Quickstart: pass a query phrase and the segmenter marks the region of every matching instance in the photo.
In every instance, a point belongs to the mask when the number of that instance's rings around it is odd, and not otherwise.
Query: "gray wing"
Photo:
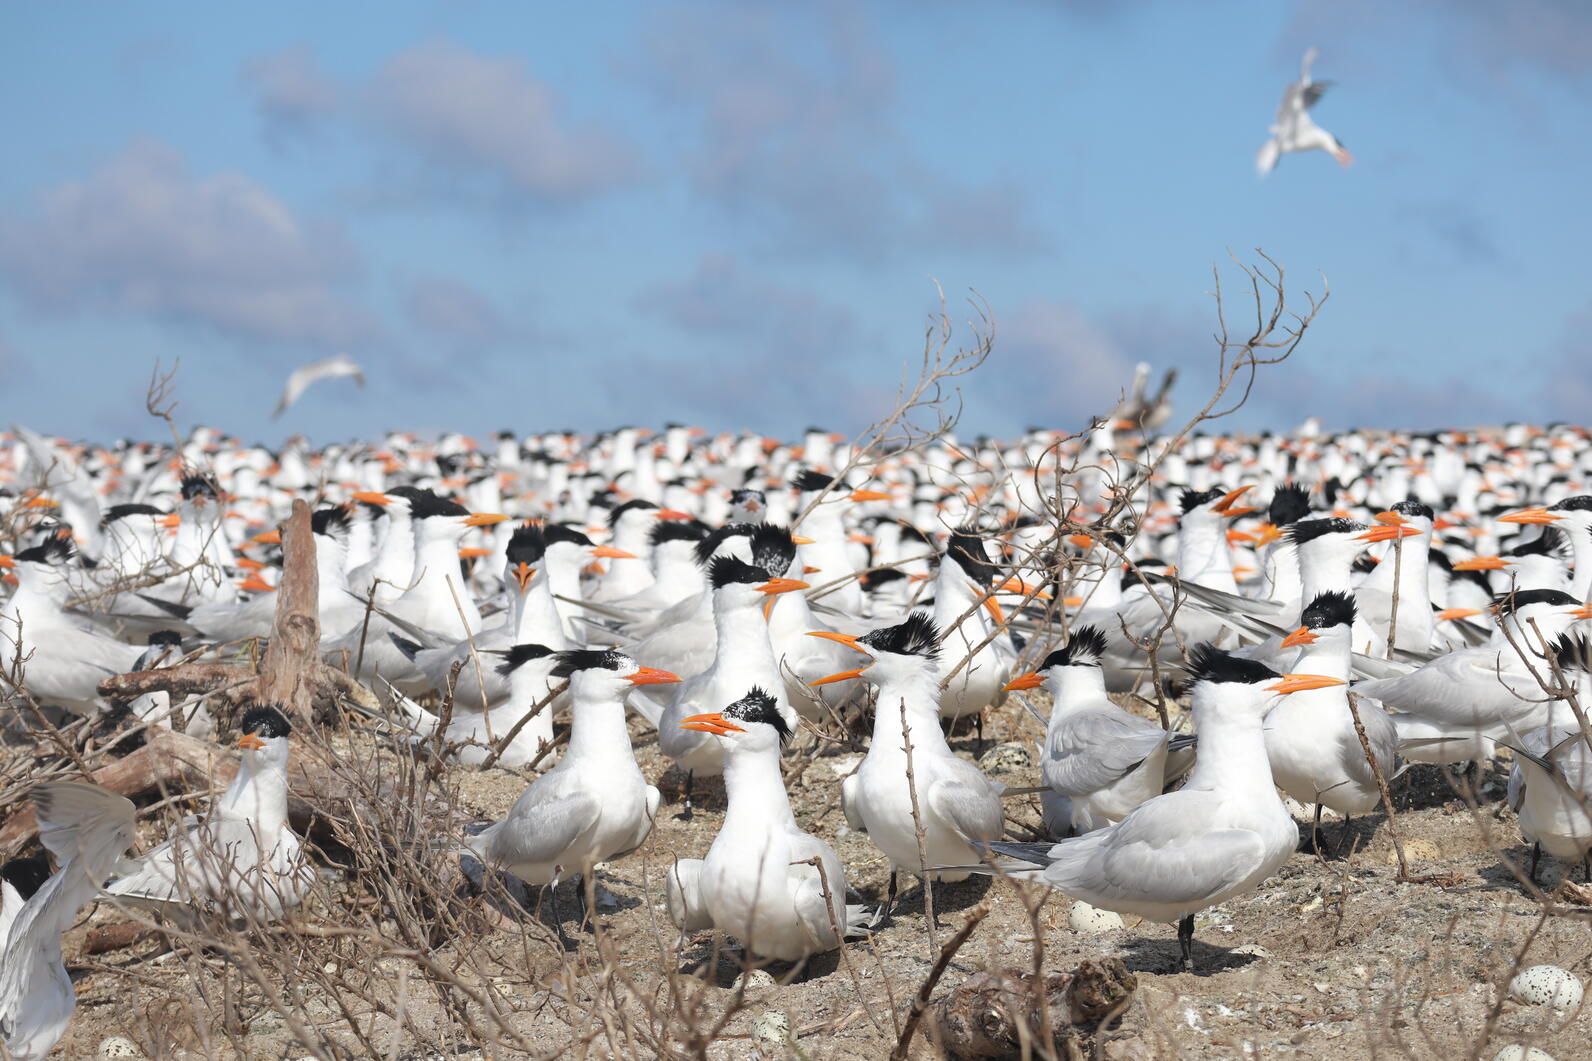
[[[600,817],[601,804],[597,798],[586,792],[573,792],[536,800],[534,787],[516,803],[509,816],[490,831],[483,853],[488,860],[502,865],[525,864],[555,864],[580,836],[594,826]]]
[[[136,809],[130,801],[103,788],[86,782],[58,781],[39,785],[33,793],[41,841],[62,866],[76,860],[97,886],[131,843],[134,835]]]
[[[1313,107],[1332,84],[1331,80],[1325,81],[1315,81],[1303,86],[1300,92],[1300,99],[1303,109],[1307,110]]]
[[[962,837],[972,845],[998,840],[1002,835],[1004,814],[1000,799],[988,780],[976,766],[959,759],[956,763],[963,769],[953,769],[950,776],[933,781],[923,794],[927,809],[955,828]]]
[[[1088,795],[1108,786],[1138,766],[1169,738],[1167,731],[1123,713],[1098,711],[1062,719],[1051,732],[1043,772],[1046,783],[1057,792],[1069,796]]]

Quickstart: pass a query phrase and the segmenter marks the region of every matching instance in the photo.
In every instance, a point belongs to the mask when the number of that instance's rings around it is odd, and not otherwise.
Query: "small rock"
[[[1081,901],[1075,901],[1069,912],[1069,925],[1075,931],[1092,934],[1098,934],[1122,929],[1124,925],[1122,918],[1115,912],[1100,909]]]
[[[1555,1061],[1550,1054],[1536,1047],[1520,1044],[1511,1044],[1506,1046],[1495,1055],[1494,1061]]]
[[[732,989],[742,989],[749,991],[772,987],[776,985],[776,979],[764,969],[755,969],[738,975],[732,985]]]
[[[995,774],[1015,772],[1033,766],[1034,756],[1028,744],[1021,742],[1004,742],[994,746],[979,757],[978,763],[988,773]]]
[[[125,1037],[113,1036],[104,1039],[99,1043],[96,1053],[96,1061],[145,1061],[146,1055],[138,1045]]]
[[[785,1043],[791,1041],[791,1026],[789,1017],[777,1011],[767,1011],[758,1016],[754,1024],[753,1039],[769,1042]]]
[[[1568,1009],[1579,1003],[1583,994],[1583,988],[1579,980],[1569,971],[1553,965],[1536,965],[1523,970],[1512,979],[1509,990],[1512,997],[1529,1005],[1550,1005],[1556,1009]]]

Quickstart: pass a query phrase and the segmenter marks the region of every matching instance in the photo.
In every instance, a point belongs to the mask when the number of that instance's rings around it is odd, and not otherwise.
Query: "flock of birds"
[[[14,537],[0,619],[9,700],[82,717],[125,708],[144,723],[220,738],[241,750],[242,767],[226,793],[134,860],[134,804],[83,781],[48,781],[33,792],[44,852],[0,866],[0,1034],[11,1057],[42,1057],[63,1032],[74,1006],[60,935],[95,898],[182,918],[277,919],[303,902],[316,873],[287,820],[289,737],[302,720],[262,703],[238,719],[212,718],[202,700],[158,693],[121,706],[100,699],[102,679],[270,635],[281,552],[276,528],[296,498],[311,501],[324,657],[379,693],[398,738],[475,765],[489,757],[535,776],[504,819],[451,841],[459,854],[534,885],[559,885],[644,844],[665,800],[637,763],[632,739],[648,732],[685,779],[681,814],[693,814],[692,788],[721,775],[728,808],[711,846],[667,870],[667,911],[681,931],[718,930],[763,958],[798,962],[892,918],[900,873],[931,884],[986,872],[1038,880],[1095,906],[1177,924],[1182,967],[1191,968],[1194,914],[1259,887],[1302,844],[1283,795],[1320,811],[1369,814],[1402,762],[1491,765],[1499,744],[1515,750],[1508,789],[1525,837],[1562,859],[1582,859],[1592,845],[1592,748],[1566,700],[1589,686],[1581,624],[1592,610],[1592,449],[1582,428],[1512,426],[1487,432],[1191,435],[1177,445],[1153,432],[1170,411],[1142,374],[1128,400],[1080,439],[1035,429],[1012,441],[942,439],[912,450],[868,454],[817,428],[796,443],[683,428],[499,436],[484,445],[462,435],[274,450],[199,428],[181,445],[82,446],[21,429],[0,437],[0,519]],[[854,902],[845,863],[793,813],[781,769],[827,746],[798,732],[861,733],[872,727],[860,765],[840,782],[844,818],[890,861],[889,890],[875,911]],[[1046,729],[1039,750],[1045,844],[1006,841],[1005,789],[951,747],[948,732],[1016,696]],[[1156,700],[1172,685],[1192,706],[1164,725],[1123,709],[1125,691]],[[435,705],[453,679],[452,713]]]

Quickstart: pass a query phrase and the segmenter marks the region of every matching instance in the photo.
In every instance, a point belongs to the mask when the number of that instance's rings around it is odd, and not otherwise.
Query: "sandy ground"
[[[1587,978],[1592,935],[1574,907],[1549,918],[1508,871],[1500,852],[1523,864],[1527,853],[1510,814],[1496,805],[1468,808],[1433,768],[1416,768],[1399,781],[1395,802],[1414,881],[1399,881],[1386,821],[1379,815],[1355,822],[1350,854],[1330,861],[1302,851],[1254,895],[1209,910],[1198,919],[1195,974],[1174,973],[1174,927],[1128,919],[1121,929],[1090,935],[1070,929],[1066,897],[1033,888],[1045,971],[1071,971],[1082,959],[1118,956],[1139,979],[1134,1002],[1104,1038],[1106,1057],[1491,1058],[1509,1042],[1531,1042],[1561,1061],[1592,1056],[1592,1021],[1580,1013],[1525,1006],[1500,998],[1516,966],[1552,962]],[[632,1047],[617,1055],[600,1034],[587,1054],[566,1048],[591,1036],[597,999],[610,998],[615,965],[631,988],[623,1018],[646,1025],[655,1019],[639,997],[670,1000],[669,973],[674,969],[711,1014],[736,997],[734,955],[712,966],[710,936],[678,943],[663,906],[662,873],[672,858],[703,855],[722,819],[723,791],[714,783],[702,789],[693,821],[680,820],[679,778],[659,755],[651,731],[635,723],[638,759],[669,800],[645,849],[602,871],[601,947],[577,929],[573,892],[567,887],[542,905],[541,918],[568,936],[573,949],[563,954],[509,925],[469,944],[493,954],[502,973],[493,982],[523,1009],[514,1022],[536,1046],[577,1056],[646,1056]],[[789,984],[756,986],[705,1053],[711,1057],[883,1058],[937,950],[928,936],[921,897],[913,888],[890,926],[839,953],[817,958]],[[107,1034],[126,1035],[155,1056],[204,1056],[199,1050],[172,1051],[147,1015],[157,1011],[163,964],[173,992],[187,991],[175,962],[152,943],[85,959],[82,940],[92,926],[120,919],[104,903],[66,939],[80,997],[79,1015],[56,1057],[91,1057]],[[981,900],[992,908],[942,979],[936,998],[983,968],[1030,967],[1036,939],[1019,884],[978,878],[937,889],[942,944]],[[882,896],[889,870],[865,836],[848,831],[838,807],[839,778],[858,752],[830,747],[790,787],[798,820],[833,843],[870,905]],[[1012,786],[1037,783],[1037,772],[1011,744],[1032,742],[1039,726],[1022,708],[1011,702],[988,718],[982,747],[969,734],[952,742],[967,757],[982,749],[985,768]],[[526,781],[513,771],[458,769],[447,774],[465,817],[484,821],[503,814]],[[249,1021],[249,1056],[299,1058],[309,1052],[291,1041],[280,1015],[263,1008]],[[1039,820],[1032,796],[1009,800],[1009,829],[1023,837]],[[336,1023],[329,1000],[310,997],[303,1013],[313,1023]],[[336,914],[310,909],[301,920],[308,924],[336,923]],[[1544,858],[1542,879],[1556,882],[1565,867]],[[774,1035],[782,1020],[796,1038],[782,1043],[756,1035]],[[443,1026],[450,1019],[434,1006],[417,1016]],[[410,1051],[395,1038],[393,1057],[438,1056]],[[1504,775],[1491,773],[1487,793],[1496,799]],[[914,1056],[936,1055],[920,1036]]]

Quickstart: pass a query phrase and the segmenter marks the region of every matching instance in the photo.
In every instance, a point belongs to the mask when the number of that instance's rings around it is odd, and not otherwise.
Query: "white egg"
[[[1069,912],[1069,924],[1074,931],[1092,934],[1098,934],[1122,929],[1124,924],[1120,916],[1114,912],[1100,909],[1078,900],[1072,906]]]
[[[1524,969],[1515,976],[1510,984],[1510,995],[1519,1001],[1532,1005],[1550,1005],[1556,1009],[1567,1009],[1579,1003],[1583,994],[1583,988],[1579,980],[1569,971],[1553,965],[1538,965]]]
[[[1534,1046],[1528,1046],[1521,1044],[1511,1044],[1506,1046],[1495,1056],[1494,1061],[1554,1061],[1551,1055]]]

